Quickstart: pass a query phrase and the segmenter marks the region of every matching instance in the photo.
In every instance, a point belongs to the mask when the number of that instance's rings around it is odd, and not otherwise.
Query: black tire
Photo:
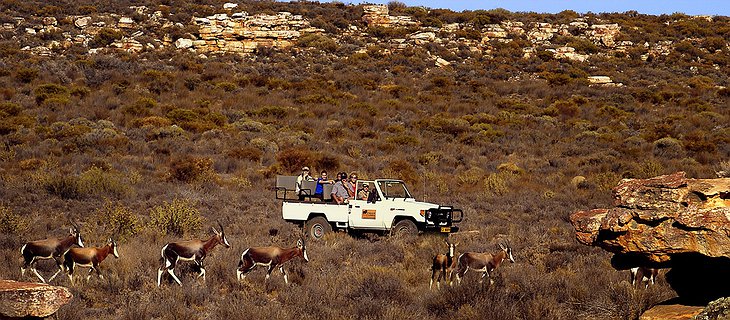
[[[416,225],[412,220],[404,219],[395,224],[392,231],[394,236],[401,237],[418,236],[418,230]]]
[[[308,235],[310,239],[319,240],[323,238],[325,234],[332,232],[332,227],[324,217],[318,216],[312,218],[307,221],[305,227]]]

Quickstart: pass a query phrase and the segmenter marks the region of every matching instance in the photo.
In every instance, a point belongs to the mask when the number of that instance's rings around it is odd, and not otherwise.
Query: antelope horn
[[[69,220],[73,227],[76,232],[80,232],[80,227],[78,225],[73,219],[69,218]]]
[[[224,228],[218,219],[217,222],[221,230],[219,231],[222,233],[224,233]]]

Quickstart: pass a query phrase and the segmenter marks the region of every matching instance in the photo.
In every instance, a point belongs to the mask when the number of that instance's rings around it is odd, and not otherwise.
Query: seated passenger
[[[335,183],[333,187],[331,196],[333,200],[338,204],[348,204],[349,194],[344,184],[347,179],[347,174],[345,173],[338,174],[338,179]]]
[[[328,179],[328,175],[326,170],[322,170],[318,179],[317,177],[317,183],[314,195],[316,197],[323,201],[324,201],[324,194],[323,196],[324,188],[324,184],[332,184],[335,182],[333,181]]]
[[[314,180],[309,173],[309,167],[306,166],[302,168],[302,173],[298,176],[296,181],[295,190],[296,194],[298,194],[300,202],[304,200],[306,194],[303,192],[302,187],[302,182],[305,181],[314,181]]]
[[[358,193],[358,199],[361,200],[367,201],[368,200],[369,192],[369,186],[367,183],[363,183],[359,192]]]

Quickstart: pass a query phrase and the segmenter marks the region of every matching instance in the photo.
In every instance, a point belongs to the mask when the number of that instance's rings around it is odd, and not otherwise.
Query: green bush
[[[27,219],[13,212],[12,209],[4,205],[0,205],[0,233],[10,235],[18,235],[23,233],[28,230],[29,223]]]
[[[21,68],[16,71],[16,79],[17,79],[21,82],[25,83],[29,83],[38,77],[38,70],[30,68]]]
[[[301,47],[311,47],[316,48],[323,51],[331,53],[337,51],[338,47],[337,43],[332,39],[324,35],[316,34],[305,34],[299,38],[297,45]]]
[[[121,39],[123,36],[123,32],[115,30],[111,28],[102,28],[95,36],[90,42],[89,40],[89,46],[92,48],[106,47],[115,41]]]
[[[46,84],[43,84],[39,86],[34,90],[36,102],[40,105],[46,100],[52,98],[65,99],[68,103],[69,94],[69,90],[65,87],[61,85],[50,83]]]
[[[182,236],[191,234],[200,230],[202,225],[202,216],[191,200],[183,199],[174,199],[171,203],[165,202],[162,205],[156,206],[150,210],[149,228],[166,235]]]
[[[134,212],[120,203],[116,203],[107,200],[102,207],[96,210],[96,216],[98,220],[98,225],[103,227],[105,231],[111,235],[115,240],[122,241],[129,239],[140,231],[142,226],[140,220]]]
[[[681,141],[670,137],[666,137],[658,140],[654,141],[654,155],[667,158],[680,158],[684,156],[684,150]]]
[[[86,195],[106,196],[110,196],[115,198],[119,198],[123,197],[131,192],[131,187],[126,182],[122,174],[106,171],[96,166],[92,166],[92,167],[80,174],[78,180],[82,193]]]
[[[64,175],[53,175],[43,182],[43,187],[49,194],[58,196],[64,199],[80,199],[84,197],[83,188],[78,178],[79,177]]]

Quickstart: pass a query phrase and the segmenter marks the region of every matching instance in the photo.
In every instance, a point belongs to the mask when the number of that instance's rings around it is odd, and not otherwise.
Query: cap
[[[367,183],[363,183],[362,186],[363,187],[368,187],[368,184]]]
[[[302,171],[309,171],[310,170],[309,167],[306,166],[302,168]]]

